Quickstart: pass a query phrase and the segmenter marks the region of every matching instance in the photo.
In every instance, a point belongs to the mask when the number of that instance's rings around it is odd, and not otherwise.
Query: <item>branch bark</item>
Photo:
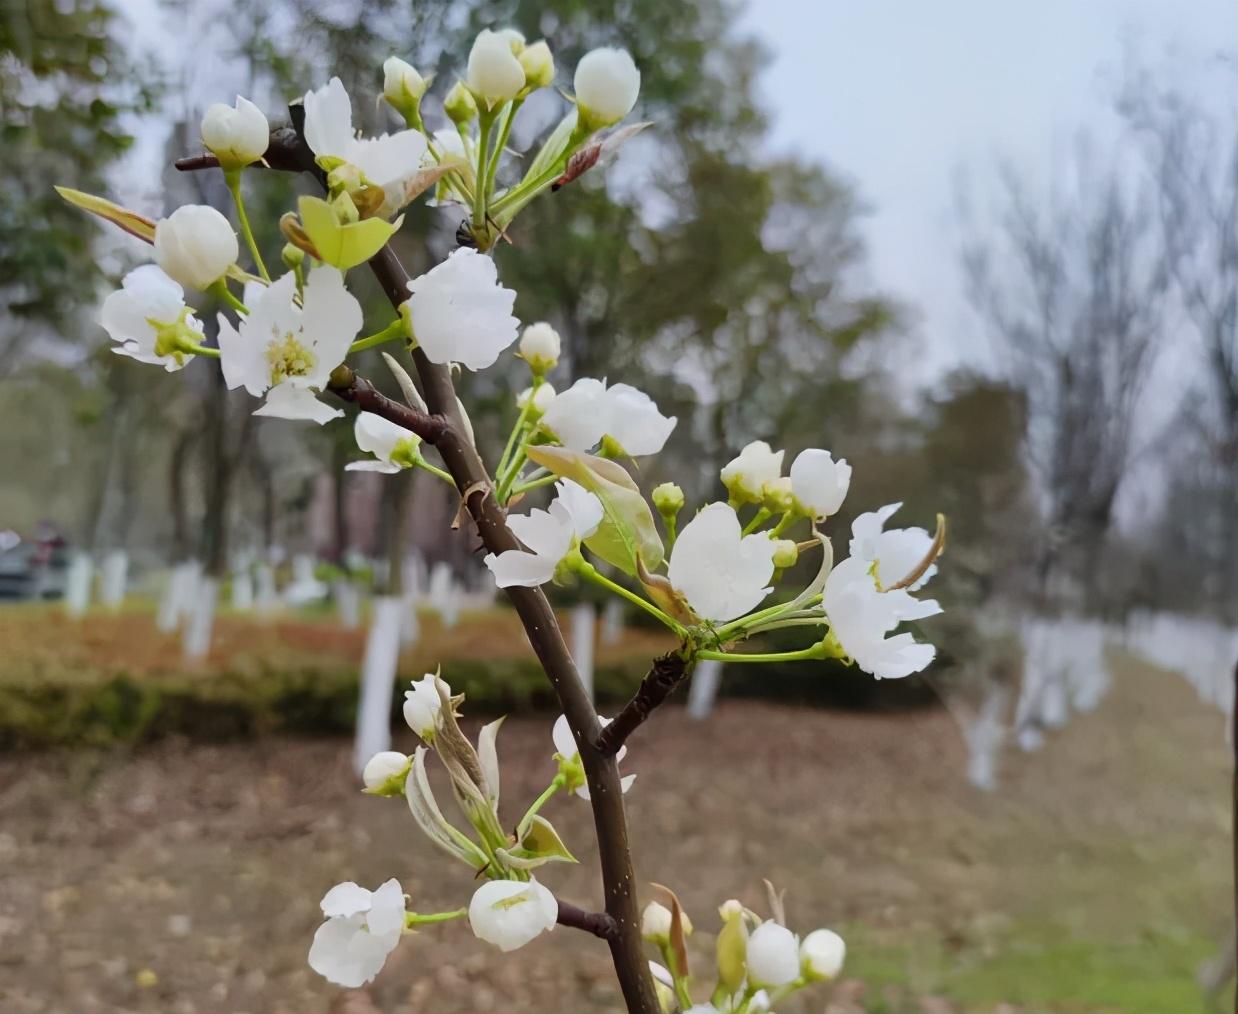
[[[596,711],[582,683],[551,606],[540,588],[510,588],[506,590],[576,739],[590,792],[605,896],[605,913],[615,925],[606,937],[627,1009],[634,1014],[660,1014],[640,935],[640,918],[618,767],[613,757],[604,755],[596,745],[601,729]],[[444,422],[434,442],[488,551],[495,553],[522,548],[506,523],[505,513],[493,495],[493,483],[475,447],[462,436],[466,432],[448,367],[430,362],[419,347],[412,350],[412,357],[430,413]],[[296,128],[273,129],[264,162],[271,168],[310,172],[322,181],[310,151]],[[395,309],[407,299],[409,276],[389,245],[368,262],[375,277]],[[191,171],[212,166],[211,156],[177,161],[177,168]],[[290,110],[295,125],[303,121],[303,110],[294,105]]]
[[[644,722],[690,674],[692,665],[680,651],[673,651],[655,659],[633,697],[623,708],[611,723],[602,730],[597,741],[597,748],[604,756],[611,757],[616,755],[632,732]]]
[[[332,372],[329,382],[328,389],[343,400],[356,404],[361,409],[376,414],[409,430],[431,445],[437,445],[448,425],[447,421],[442,415],[425,413],[402,404],[384,395],[375,388],[371,382],[355,373],[351,368],[341,365]]]
[[[560,901],[557,919],[558,924],[590,933],[604,940],[610,940],[615,932],[615,924],[613,918],[605,912],[589,912],[567,902]]]

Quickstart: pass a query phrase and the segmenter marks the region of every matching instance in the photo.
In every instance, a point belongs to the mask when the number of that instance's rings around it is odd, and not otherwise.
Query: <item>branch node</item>
[[[675,650],[655,659],[634,695],[610,724],[603,728],[598,737],[595,746],[604,757],[615,756],[630,734],[645,721],[688,676],[692,667],[689,658],[680,650]]]

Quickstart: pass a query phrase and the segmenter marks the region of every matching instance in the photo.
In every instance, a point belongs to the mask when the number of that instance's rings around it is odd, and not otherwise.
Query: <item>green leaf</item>
[[[660,566],[664,556],[664,548],[655,523],[652,511],[633,479],[621,465],[613,461],[559,447],[529,447],[528,457],[557,475],[570,479],[597,495],[604,509],[604,518],[593,536],[585,540],[585,545],[601,559],[634,576],[638,573],[638,558],[648,571]]]
[[[303,195],[298,202],[302,227],[323,261],[343,270],[358,266],[377,254],[401,225],[402,218],[390,223],[380,218],[371,218],[347,224],[341,223],[331,205],[323,199]]]
[[[526,183],[536,179],[542,175],[564,155],[577,124],[577,111],[573,105],[548,137],[530,165],[521,183]]]
[[[531,818],[518,846],[508,849],[499,849],[495,852],[501,860],[514,868],[528,870],[553,862],[579,862],[566,847],[551,823],[539,814]]]
[[[100,197],[66,187],[55,186],[56,192],[67,202],[111,222],[127,232],[148,243],[154,244],[155,229],[156,225],[155,221]]]

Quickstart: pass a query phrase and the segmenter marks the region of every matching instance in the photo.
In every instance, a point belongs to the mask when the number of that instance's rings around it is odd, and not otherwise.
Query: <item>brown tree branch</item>
[[[615,932],[615,923],[612,917],[604,912],[589,912],[569,903],[559,900],[557,922],[561,925],[585,931],[605,940],[610,940]]]
[[[602,729],[597,741],[597,749],[605,757],[615,756],[633,731],[643,723],[689,675],[693,666],[680,650],[676,650],[654,659],[651,667],[632,698],[609,725]]]
[[[625,1003],[632,1014],[659,1014],[659,1007],[643,951],[638,904],[618,767],[613,757],[604,756],[595,745],[601,729],[594,706],[582,683],[551,606],[540,588],[515,587],[506,589],[576,739],[591,796],[605,898],[605,912],[614,922],[614,932],[606,937]],[[448,367],[430,362],[420,348],[413,348],[412,357],[430,412],[446,421],[435,445],[457,486],[486,550],[495,553],[522,548],[506,523],[505,513],[493,495],[493,483],[475,447],[462,436],[466,432]],[[309,149],[297,130],[273,129],[265,160],[269,167],[311,172],[322,181]],[[378,282],[396,309],[408,298],[408,274],[389,245],[368,262]],[[296,105],[289,108],[295,125],[303,122],[303,109]],[[192,159],[186,170],[209,167]]]
[[[343,400],[357,405],[363,410],[380,416],[412,432],[431,445],[435,445],[441,440],[448,423],[444,417],[436,414],[432,415],[407,406],[384,395],[375,388],[371,382],[355,373],[351,368],[341,365],[332,372],[327,388]]]

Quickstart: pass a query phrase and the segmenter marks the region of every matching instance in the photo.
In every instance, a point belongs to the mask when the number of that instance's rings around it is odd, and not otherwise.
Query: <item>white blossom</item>
[[[745,446],[740,453],[721,470],[721,480],[733,498],[741,502],[747,501],[758,502],[762,499],[766,486],[780,479],[784,450],[773,451],[769,444],[764,441],[753,441]]]
[[[603,507],[598,497],[571,480],[560,480],[555,485],[557,495],[547,510],[533,508],[528,515],[513,515],[508,518],[509,527],[527,550],[507,550],[497,555],[488,553],[483,562],[491,571],[499,587],[523,586],[534,587],[552,580],[558,566],[578,542],[589,537],[595,532],[603,517]]]
[[[613,48],[600,48],[588,52],[578,63],[574,78],[574,86],[577,103],[587,120],[600,126],[606,126],[617,122],[627,116],[634,106],[639,93],[641,77],[630,54],[626,50]]]
[[[411,294],[406,302],[412,334],[430,361],[441,364],[459,362],[470,369],[479,370],[492,365],[501,353],[517,340],[518,321],[512,314],[516,293],[500,284],[494,262],[490,257],[468,248],[460,248],[431,270],[408,283]]]
[[[366,764],[362,773],[362,780],[366,789],[374,790],[383,786],[391,780],[406,774],[412,764],[406,755],[393,751],[382,751],[375,754]]]
[[[237,259],[239,252],[237,236],[227,219],[218,210],[206,205],[184,205],[156,223],[154,249],[157,264],[166,274],[186,288],[204,290],[222,277]]]
[[[736,618],[750,611],[764,599],[772,589],[768,585],[774,569],[773,556],[775,545],[764,532],[744,535],[736,512],[726,503],[714,503],[706,506],[681,530],[672,550],[667,574],[673,587],[683,595],[695,613],[702,619],[721,622]]]
[[[372,892],[350,881],[336,885],[322,898],[321,907],[326,920],[315,933],[308,960],[312,969],[335,984],[349,988],[358,988],[373,980],[400,940],[405,922],[405,903],[403,891],[397,880],[391,879]]]
[[[773,921],[766,921],[754,930],[748,940],[746,958],[749,981],[763,986],[778,987],[792,982],[800,976],[799,942],[794,934],[787,928]]]
[[[843,649],[860,668],[879,678],[900,678],[925,669],[935,657],[935,646],[916,642],[912,634],[906,632],[890,637],[886,636],[902,622],[926,617],[942,612],[937,602],[916,600],[907,590],[880,591],[870,571],[871,563],[859,556],[852,556],[835,566],[826,579],[823,595],[823,605],[833,633]]]
[[[422,679],[410,682],[411,689],[405,692],[403,715],[408,726],[425,742],[431,742],[440,724],[442,701],[436,686],[442,679],[434,674],[426,674]],[[451,688],[444,682],[449,697]]]
[[[818,929],[808,934],[800,945],[800,959],[804,973],[811,977],[821,979],[834,979],[843,967],[846,951],[845,942],[841,936],[829,929]]]
[[[249,100],[238,95],[234,108],[220,102],[209,106],[201,122],[201,134],[204,145],[216,156],[224,169],[238,169],[257,161],[265,154],[269,141],[269,124],[263,112]]]
[[[519,352],[536,374],[544,374],[555,367],[558,361],[561,350],[561,340],[559,334],[549,323],[542,321],[527,326],[521,335],[519,343]]]
[[[882,585],[889,586],[899,583],[913,572],[924,560],[932,547],[933,539],[925,529],[918,527],[884,530],[884,523],[902,506],[901,502],[884,506],[877,511],[863,514],[856,518],[852,525],[852,536],[849,549],[850,555],[876,565],[877,576]],[[938,570],[936,564],[931,564],[916,582],[909,586],[913,592],[924,586]]]
[[[608,437],[630,456],[642,456],[660,452],[677,422],[677,417],[665,417],[648,395],[627,384],[617,384],[608,388],[605,381],[582,377],[553,399],[543,415],[542,426],[555,436],[563,446],[575,451],[587,451]]]
[[[301,307],[295,303],[296,278],[288,272],[262,292],[240,324],[239,333],[221,313],[219,320],[219,342],[223,375],[230,390],[241,386],[257,398],[266,393],[266,402],[254,414],[290,419],[311,419],[321,424],[344,413],[319,402],[312,392],[324,388],[333,369],[343,361],[362,324],[361,306],[345,287],[341,271],[322,264],[309,273]]]
[[[580,763],[578,747],[566,716],[561,714],[552,728],[552,739],[556,753],[560,755],[570,763]],[[622,776],[620,783],[622,793],[627,793],[636,779],[636,774]],[[581,784],[575,788],[575,794],[585,800],[591,800],[591,795],[587,784]],[[621,746],[615,755],[616,763],[620,762],[627,755],[627,746]],[[607,717],[599,716],[599,723],[604,728],[614,721]]]
[[[507,952],[520,948],[542,933],[554,929],[558,914],[558,904],[553,894],[536,880],[526,882],[495,880],[482,884],[475,892],[470,902],[468,914],[470,925],[475,936]]]
[[[419,172],[427,146],[425,138],[419,131],[410,129],[369,139],[358,137],[354,131],[350,99],[339,77],[333,77],[325,86],[304,95],[305,122],[304,131],[306,141],[318,159],[335,158],[354,166],[369,182],[383,189],[385,199],[378,213],[389,218],[412,198],[409,187]]]
[[[515,98],[525,87],[526,79],[525,72],[513,49],[512,39],[505,34],[486,29],[481,31],[476,38],[470,52],[467,67],[467,84],[476,97],[486,102],[488,106]]]
[[[370,471],[388,474],[394,474],[411,465],[412,459],[416,452],[421,439],[411,431],[375,413],[361,411],[354,421],[354,436],[359,449],[375,456],[371,459],[349,462],[344,468],[349,471]]]
[[[687,1009],[683,1014],[721,1014],[717,1007],[709,1003],[701,1003],[693,1006]]]
[[[792,463],[789,474],[793,494],[800,504],[810,512],[815,519],[823,519],[837,513],[848,491],[852,472],[851,467],[844,458],[834,462],[831,452],[821,449],[811,448],[801,452]]]
[[[111,293],[105,300],[100,311],[100,322],[116,345],[113,351],[143,363],[160,365],[170,372],[178,370],[185,364],[184,356],[157,352],[158,328],[175,326],[181,321],[197,343],[202,341],[202,326],[188,310],[184,301],[182,287],[155,265],[144,265],[128,273],[123,280],[122,288]]]

